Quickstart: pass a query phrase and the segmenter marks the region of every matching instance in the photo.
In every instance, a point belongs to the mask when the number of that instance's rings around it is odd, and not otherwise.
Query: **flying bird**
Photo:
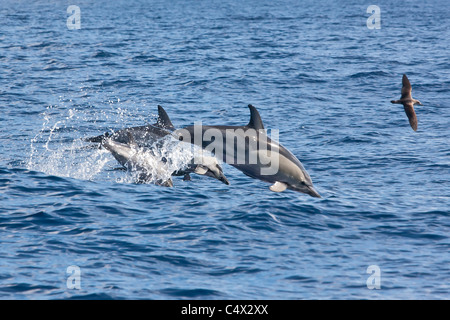
[[[412,98],[411,92],[412,88],[409,80],[405,74],[403,74],[402,83],[401,98],[398,100],[392,100],[391,103],[396,104],[403,104],[405,112],[409,120],[411,126],[414,131],[417,131],[418,123],[416,115],[414,108],[414,105],[422,105],[420,101]]]

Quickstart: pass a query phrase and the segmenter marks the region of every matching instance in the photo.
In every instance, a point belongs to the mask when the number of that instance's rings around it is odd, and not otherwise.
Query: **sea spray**
[[[74,124],[79,116],[77,109],[69,109],[66,116],[61,117],[53,115],[50,112],[53,107],[49,106],[43,114],[44,120],[43,124],[39,133],[34,136],[30,143],[30,155],[27,164],[27,169],[36,171],[40,171],[50,175],[69,177],[86,180],[94,180],[98,174],[109,161],[105,151],[98,148],[92,148],[86,147],[85,143],[80,139],[73,139],[74,131],[77,133]]]
[[[122,124],[127,121],[130,116],[125,108],[117,108],[113,114],[102,112],[93,114],[88,111],[74,108],[59,110],[58,106],[50,106],[42,113],[43,123],[40,130],[30,142],[30,153],[27,163],[27,169],[36,171],[40,171],[50,175],[86,180],[103,181],[115,181],[119,183],[137,183],[142,172],[131,171],[127,173],[122,170],[116,170],[120,165],[108,151],[96,144],[85,143],[84,139],[89,135],[79,129],[84,127],[87,121],[91,125],[93,121],[104,126],[106,122],[111,123]],[[200,148],[180,142],[172,137],[168,136],[153,144],[152,148],[136,148],[136,158],[141,164],[140,168],[145,168],[147,175],[151,177],[145,183],[153,183],[168,180],[173,172],[185,169],[195,155],[201,152]]]

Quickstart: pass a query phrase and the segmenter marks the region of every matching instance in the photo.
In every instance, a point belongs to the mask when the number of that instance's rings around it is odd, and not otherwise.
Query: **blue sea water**
[[[265,1],[139,1],[0,1],[0,299],[450,299],[450,95],[450,7],[447,0],[423,1]],[[229,165],[222,165],[231,185],[195,175],[189,183],[175,177],[173,189],[132,182],[125,172],[113,170],[118,164],[106,151],[90,147],[80,139],[112,130],[154,122],[158,103],[164,106],[178,128],[200,120],[205,124],[245,125],[249,118],[247,103],[257,106],[266,128],[279,130],[279,141],[301,160],[323,198],[317,199],[292,191],[272,193],[267,183],[249,178]],[[424,104],[415,108],[420,126],[417,132],[411,130],[401,105],[391,105],[390,100],[399,98],[402,74],[406,72],[413,86],[413,96]],[[368,5],[380,6],[381,29],[370,29],[366,26]],[[67,6],[79,5],[81,29],[69,30]],[[74,275],[66,271],[70,265],[80,268],[79,289],[68,286]],[[379,289],[369,289],[366,282],[381,284]],[[367,273],[368,267],[375,265],[379,273]]]

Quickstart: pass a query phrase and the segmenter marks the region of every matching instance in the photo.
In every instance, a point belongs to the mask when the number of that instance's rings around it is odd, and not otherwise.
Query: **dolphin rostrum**
[[[299,160],[288,150],[276,141],[268,137],[257,109],[253,105],[248,105],[250,112],[250,122],[245,126],[205,126],[196,124],[174,131],[173,135],[182,141],[199,146],[214,153],[216,157],[233,166],[250,177],[271,183],[270,190],[280,192],[289,189],[308,194],[313,197],[322,197],[314,188],[311,178]]]
[[[409,120],[410,125],[414,131],[417,131],[418,123],[415,111],[413,105],[422,105],[420,101],[412,98],[411,91],[412,91],[412,87],[409,80],[405,74],[403,74],[402,81],[401,97],[400,100],[391,100],[391,103],[396,104],[403,104],[405,112]]]

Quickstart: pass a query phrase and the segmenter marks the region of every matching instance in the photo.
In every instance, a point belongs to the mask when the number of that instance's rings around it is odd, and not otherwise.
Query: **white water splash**
[[[104,150],[86,148],[86,144],[80,139],[74,139],[72,133],[78,133],[74,128],[74,124],[81,114],[75,109],[69,109],[66,116],[60,117],[50,115],[53,107],[49,106],[43,114],[44,120],[42,127],[38,134],[31,140],[30,147],[30,156],[27,165],[27,169],[31,170],[40,171],[50,175],[65,177],[69,177],[86,180],[94,180],[101,170],[109,161]]]
[[[130,174],[133,177],[134,181],[139,181],[142,173],[146,175],[146,183],[154,183],[158,184],[171,178],[173,173],[180,170],[184,170],[191,163],[192,159],[198,157],[198,154],[202,152],[202,148],[178,141],[169,136],[157,141],[158,145],[154,144],[152,148],[133,148],[132,153],[134,167],[140,170],[131,170]]]
[[[42,115],[44,120],[41,129],[31,141],[30,146],[30,154],[26,169],[43,172],[50,175],[75,178],[83,180],[106,181],[111,180],[121,183],[136,183],[142,173],[134,171],[128,172],[113,170],[121,166],[108,151],[94,144],[83,141],[86,136],[79,128],[86,125],[92,126],[92,121],[86,113],[75,108],[66,110],[62,116],[55,111],[53,106],[49,106]],[[135,159],[151,178],[145,182],[149,183],[155,183],[168,180],[173,172],[186,168],[196,153],[201,149],[192,145],[180,142],[168,136],[157,147],[150,150],[141,148],[136,149]],[[118,108],[115,120],[127,118],[125,110]],[[96,118],[94,123],[98,121],[99,114],[95,114]],[[112,116],[106,114],[107,118]]]

